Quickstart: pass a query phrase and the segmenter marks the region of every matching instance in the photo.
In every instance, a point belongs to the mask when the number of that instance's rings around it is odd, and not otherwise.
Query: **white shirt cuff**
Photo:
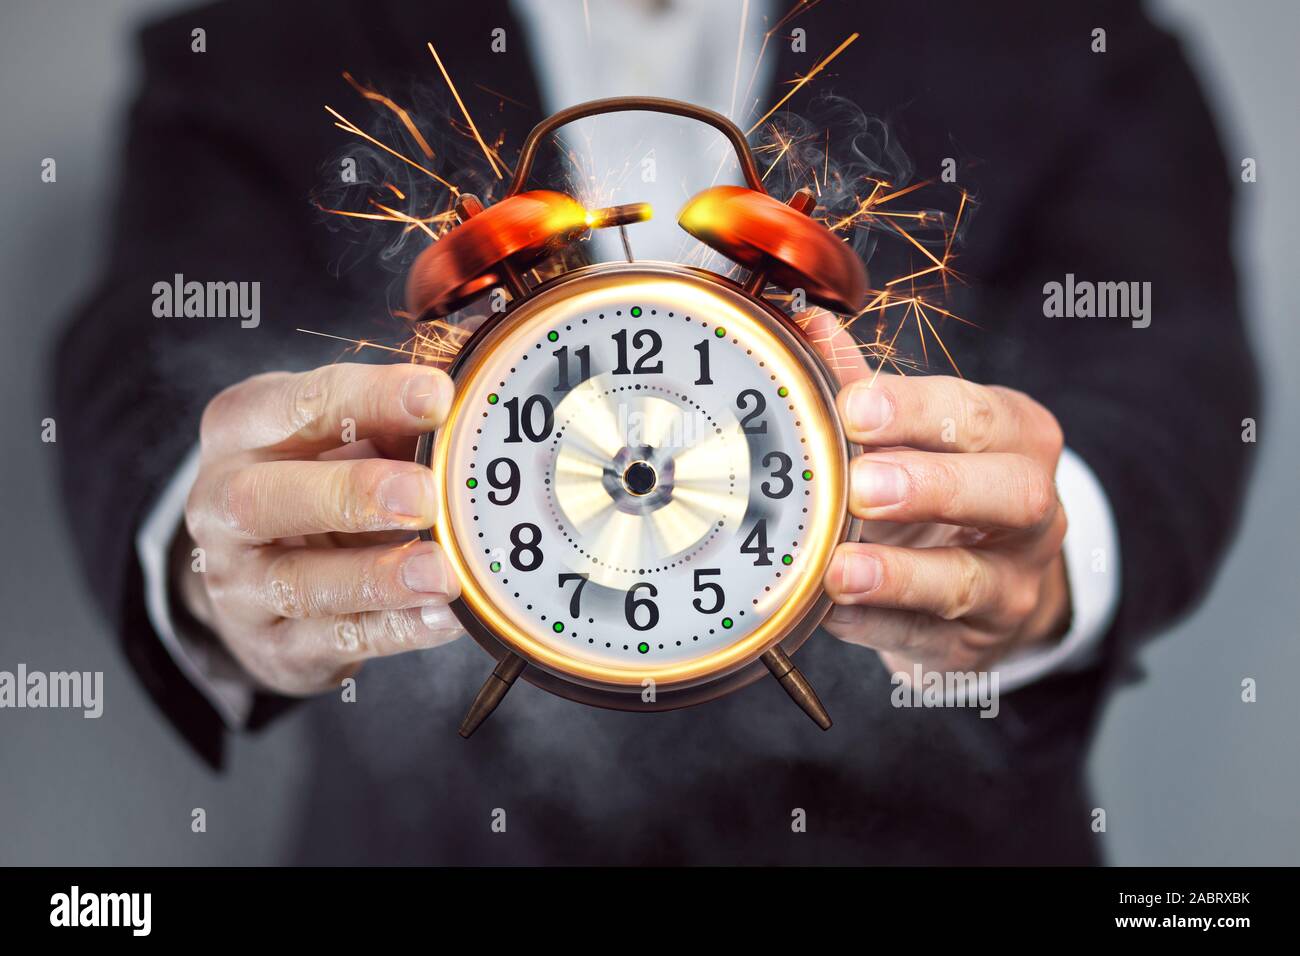
[[[147,614],[152,625],[175,663],[214,708],[228,727],[239,730],[247,723],[254,701],[253,682],[229,656],[207,641],[198,640],[177,627],[171,609],[172,596],[169,579],[169,557],[171,546],[183,520],[185,504],[200,467],[197,445],[191,451],[165,487],[135,538],[136,551],[143,570]]]
[[[1117,530],[1105,491],[1087,464],[1070,449],[1065,448],[1058,464],[1056,476],[1057,493],[1070,523],[1062,546],[1072,603],[1072,619],[1068,632],[1055,645],[1014,654],[996,666],[1001,691],[1008,691],[1024,686],[1052,673],[1083,668],[1094,659],[1097,647],[1108,630],[1118,606],[1120,594],[1120,557]]]

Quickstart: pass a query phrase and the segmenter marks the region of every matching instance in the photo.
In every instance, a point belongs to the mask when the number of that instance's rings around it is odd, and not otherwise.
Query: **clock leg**
[[[526,666],[526,662],[517,655],[508,652],[499,662],[480,690],[461,723],[459,733],[462,738],[469,738],[490,714],[494,711]]]
[[[832,724],[831,718],[821,703],[816,693],[809,682],[793,663],[788,655],[778,646],[774,646],[762,655],[762,660],[772,674],[795,702],[823,730],[829,729]]]

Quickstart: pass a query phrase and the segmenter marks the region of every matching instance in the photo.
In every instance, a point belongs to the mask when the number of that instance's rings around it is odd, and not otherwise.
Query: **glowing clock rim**
[[[831,605],[821,586],[821,576],[837,543],[855,538],[861,523],[847,515],[847,467],[850,450],[834,412],[835,376],[786,315],[715,273],[671,263],[640,261],[636,263],[605,263],[574,270],[541,285],[507,311],[491,317],[470,337],[449,370],[457,382],[478,369],[489,356],[480,346],[492,335],[509,335],[516,320],[529,321],[567,286],[586,279],[580,293],[642,280],[679,282],[744,313],[742,321],[755,322],[754,308],[774,321],[769,333],[788,348],[782,356],[821,392],[822,403],[813,403],[821,420],[811,427],[823,429],[825,448],[839,459],[817,465],[830,514],[838,516],[838,525],[829,525],[826,535],[814,534],[817,557],[809,562],[819,573],[805,575],[781,608],[743,639],[689,661],[664,667],[642,663],[624,669],[571,658],[537,641],[496,608],[478,584],[450,529],[450,497],[454,483],[446,479],[448,448],[455,424],[465,405],[465,391],[459,388],[445,424],[435,435],[422,435],[415,459],[441,476],[436,524],[420,537],[440,542],[462,586],[462,595],[451,607],[476,641],[497,659],[512,651],[534,666],[524,671],[525,679],[555,693],[589,704],[639,710],[671,709],[720,696],[756,680],[768,672],[758,658],[775,644],[792,654],[816,628]],[[654,680],[659,701],[643,702],[640,695],[647,677]]]

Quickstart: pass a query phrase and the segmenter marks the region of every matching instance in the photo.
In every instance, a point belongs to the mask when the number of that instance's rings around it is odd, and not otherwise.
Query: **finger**
[[[998,658],[1000,646],[987,635],[961,622],[952,622],[919,613],[858,606],[835,606],[822,624],[824,629],[838,640],[877,650],[887,670],[907,676],[911,664],[920,663],[928,670],[966,671],[983,669]]]
[[[898,522],[939,522],[982,528],[1025,530],[1045,527],[1059,507],[1055,486],[1046,470],[1030,458],[1015,454],[951,454],[903,450],[895,450],[858,455],[850,464],[850,511],[860,518]]]
[[[432,472],[420,464],[379,459],[354,461],[275,461],[254,463],[220,475],[193,489],[201,505],[191,509],[189,520],[196,533],[209,530],[254,542],[325,532],[368,532],[398,529],[411,531],[430,527],[434,521],[435,491]]]
[[[963,625],[920,613],[855,605],[835,605],[822,623],[823,629],[840,640],[886,653],[906,654],[924,656],[953,638],[957,629]]]
[[[394,530],[356,533],[330,533],[306,536],[299,540],[306,546],[338,548],[347,549],[378,545],[400,545],[411,541],[410,531]]]
[[[369,659],[440,646],[458,638],[466,632],[447,604],[433,604],[425,607],[383,611],[370,611],[323,618],[309,618],[287,621],[288,644],[285,653],[325,662],[332,668]]]
[[[205,409],[199,432],[204,452],[220,454],[262,448],[274,454],[312,454],[355,440],[384,435],[413,435],[434,429],[444,420],[452,400],[452,384],[445,372],[414,364],[381,365],[337,364],[302,373],[270,373],[250,378],[218,394]]]
[[[1031,613],[1037,595],[1022,594],[1017,582],[1013,582],[1003,559],[975,549],[944,547],[913,549],[871,544],[845,543],[838,546],[824,579],[824,587],[835,604],[866,606],[924,613],[949,621],[961,619],[1000,619],[1014,612]],[[1022,608],[1022,598],[1030,603]]]
[[[848,326],[836,316],[824,310],[815,308],[794,317],[797,323],[826,363],[835,373],[840,383],[845,384],[861,380],[868,380],[875,374],[866,361],[864,350]]]
[[[268,547],[257,551],[243,575],[251,599],[273,615],[286,618],[324,617],[366,611],[395,610],[448,602],[459,596],[459,585],[448,567],[441,549],[434,542],[412,541],[400,546],[330,549]]]
[[[322,452],[316,457],[320,460],[341,460],[365,458],[384,458],[409,461],[414,460],[418,437],[414,436],[377,436],[370,438],[351,442]]]
[[[1053,416],[1022,393],[1003,388],[982,386],[951,376],[880,376],[872,380],[860,380],[845,387],[836,398],[841,418],[849,441],[873,447],[905,446],[932,451],[955,452],[1047,452],[1055,442],[1059,451],[1060,429]]]

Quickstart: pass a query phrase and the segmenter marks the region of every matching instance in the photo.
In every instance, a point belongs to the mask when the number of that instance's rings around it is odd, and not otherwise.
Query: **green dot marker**
[[[637,649],[640,653],[645,654],[650,650],[649,644],[643,641],[637,645]]]
[[[501,571],[501,563],[497,561],[490,562],[490,570],[495,573]]]
[[[476,478],[470,477],[472,478],[467,479],[466,484],[468,488],[473,489],[477,487],[478,483]]]
[[[556,621],[552,626],[554,632],[559,633],[564,632],[564,624],[560,621]]]
[[[728,629],[732,628],[734,621],[729,617],[724,617],[721,622],[721,624],[724,629]]]
[[[789,389],[784,386],[778,387],[778,395],[783,398],[788,397],[789,393]]]
[[[559,335],[557,331],[552,330],[548,333],[547,337],[549,341],[553,342],[558,341]]]
[[[805,470],[801,473],[804,480],[808,481],[812,480],[813,476],[813,472],[810,470]]]
[[[633,306],[630,311],[631,315],[635,318],[639,318],[642,314],[642,309],[638,306]]]
[[[495,393],[491,393],[487,396],[487,400],[490,405],[494,405],[498,403],[500,397]]]
[[[726,331],[724,327],[719,327],[715,329],[715,336],[720,338],[725,337]]]
[[[788,554],[784,554],[782,558],[782,563],[787,566],[791,565],[793,561],[792,555]]]

